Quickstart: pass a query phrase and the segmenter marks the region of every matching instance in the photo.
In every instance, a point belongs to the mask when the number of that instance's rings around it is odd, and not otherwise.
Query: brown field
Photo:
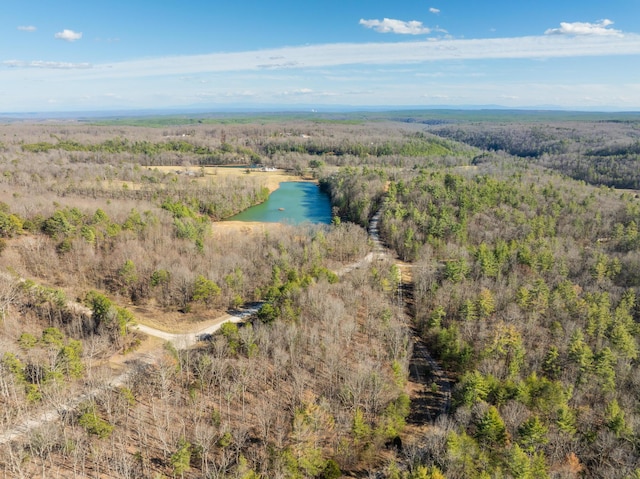
[[[271,192],[276,190],[281,182],[292,181],[316,181],[310,178],[302,178],[299,176],[291,174],[284,170],[270,171],[261,171],[257,169],[252,169],[233,166],[209,166],[205,167],[193,166],[182,167],[170,166],[157,166],[153,167],[149,167],[166,173],[171,172],[179,172],[183,174],[190,172],[198,173],[203,172],[204,176],[195,177],[202,181],[214,179],[216,177],[244,177],[249,176],[259,178]]]

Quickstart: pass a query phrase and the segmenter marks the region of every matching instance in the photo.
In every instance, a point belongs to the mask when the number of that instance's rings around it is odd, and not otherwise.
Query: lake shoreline
[[[306,222],[324,224],[330,224],[332,217],[331,203],[329,197],[325,192],[321,191],[317,181],[302,180],[280,182],[279,187],[270,194],[267,200],[261,203],[223,220],[229,222],[236,221],[254,223],[271,223],[300,224]],[[312,188],[307,187],[311,184]]]

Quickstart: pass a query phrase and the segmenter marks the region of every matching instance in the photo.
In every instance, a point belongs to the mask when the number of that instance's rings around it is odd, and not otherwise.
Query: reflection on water
[[[282,182],[278,190],[271,194],[266,202],[248,209],[227,219],[233,221],[268,222],[279,222],[293,224],[298,224],[306,222],[330,224],[331,220],[331,205],[328,195],[321,191],[317,184],[306,182]]]

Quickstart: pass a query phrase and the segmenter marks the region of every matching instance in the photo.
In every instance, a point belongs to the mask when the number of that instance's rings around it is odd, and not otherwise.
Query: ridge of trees
[[[587,122],[539,124],[533,126],[516,122],[498,125],[486,124],[460,124],[434,127],[430,131],[445,138],[456,140],[489,151],[503,151],[515,156],[526,158],[529,162],[559,171],[576,179],[582,180],[590,184],[604,185],[619,188],[640,189],[640,179],[638,165],[640,157],[640,133],[637,120],[627,122]],[[482,157],[477,157],[476,162],[483,162]]]

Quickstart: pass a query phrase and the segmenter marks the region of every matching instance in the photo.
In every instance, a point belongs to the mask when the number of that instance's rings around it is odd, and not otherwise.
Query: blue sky
[[[640,0],[520,1],[435,0],[394,2],[374,0],[243,1],[111,0],[105,2],[32,0],[4,0],[0,23],[0,112],[111,110],[128,109],[266,107],[331,108],[337,106],[395,106],[418,107],[500,105],[508,107],[556,107],[590,109],[640,109]]]

